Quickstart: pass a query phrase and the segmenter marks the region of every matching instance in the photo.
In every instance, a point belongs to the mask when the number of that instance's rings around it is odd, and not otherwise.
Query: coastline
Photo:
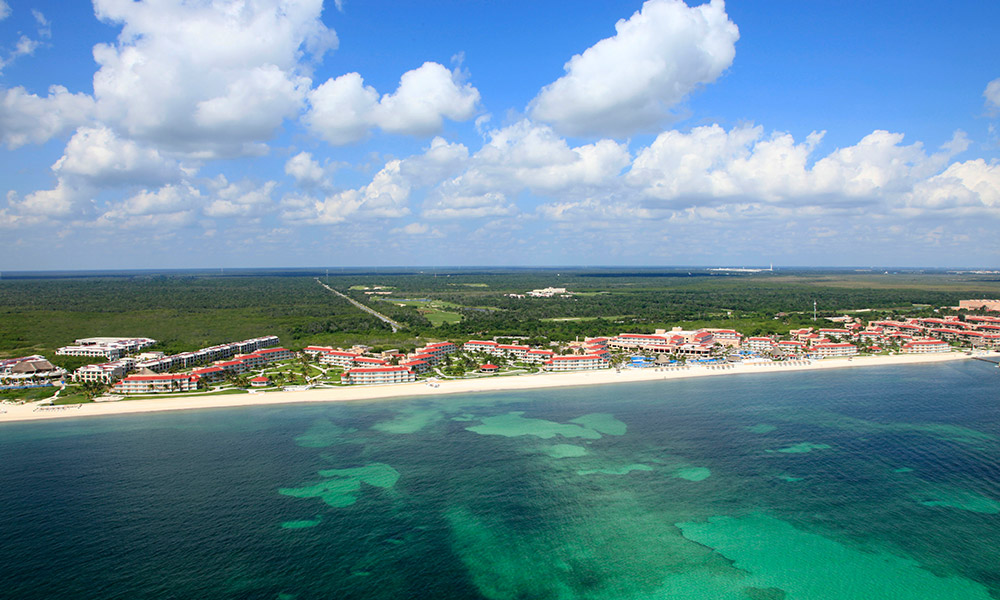
[[[724,368],[699,366],[674,370],[636,369],[584,371],[508,376],[497,376],[468,380],[438,380],[439,386],[433,387],[424,382],[391,385],[347,387],[334,389],[315,389],[300,391],[276,391],[228,395],[176,397],[67,405],[65,409],[35,410],[35,403],[0,406],[0,424],[5,423],[185,410],[290,404],[358,401],[484,392],[495,392],[679,379],[693,377],[718,376],[874,366],[907,365],[970,359],[965,353],[877,356],[819,360],[801,364],[765,363],[728,365]]]

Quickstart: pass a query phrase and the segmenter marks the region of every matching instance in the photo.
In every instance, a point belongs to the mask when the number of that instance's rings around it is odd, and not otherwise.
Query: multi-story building
[[[339,350],[330,350],[320,354],[319,363],[344,368],[349,368],[353,365],[354,359],[359,357],[361,354]]]
[[[342,375],[342,379],[343,383],[353,385],[378,385],[387,384],[410,383],[416,381],[416,377],[413,371],[404,366],[384,366],[386,367],[362,368],[354,368],[347,371]]]
[[[855,345],[848,343],[822,343],[812,346],[811,353],[817,358],[847,357],[857,355],[858,349]]]
[[[742,347],[753,352],[766,352],[771,350],[774,345],[774,340],[768,337],[750,337],[745,340]]]
[[[93,337],[95,338],[84,338],[75,340],[73,345],[61,347],[56,350],[56,355],[92,357],[103,357],[109,360],[115,360],[138,352],[142,349],[155,344],[156,340],[144,338]]]
[[[82,366],[75,370],[72,377],[74,382],[96,382],[106,384],[111,384],[121,379],[134,369],[135,361],[131,356],[118,360],[105,363],[101,363]]]
[[[926,353],[947,352],[951,352],[951,347],[948,343],[941,340],[925,339],[920,340],[915,340],[907,343],[902,346],[902,353]]]
[[[183,392],[197,390],[199,376],[191,374],[154,374],[152,375],[129,375],[114,385],[112,389],[113,393],[128,395],[133,394]]]
[[[609,361],[603,356],[593,355],[570,355],[566,356],[554,356],[544,363],[543,368],[548,371],[567,371],[590,370],[605,368],[609,365]]]
[[[475,353],[496,354],[499,344],[495,341],[473,340],[468,340],[463,346],[463,351],[469,353]]]

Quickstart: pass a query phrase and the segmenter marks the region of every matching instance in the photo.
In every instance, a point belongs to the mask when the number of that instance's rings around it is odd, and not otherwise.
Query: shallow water
[[[927,365],[739,376],[581,388],[343,404],[231,409],[0,426],[0,562],[5,576],[0,596],[14,598],[544,598],[895,599],[1000,598],[1000,382],[995,368],[973,361]]]

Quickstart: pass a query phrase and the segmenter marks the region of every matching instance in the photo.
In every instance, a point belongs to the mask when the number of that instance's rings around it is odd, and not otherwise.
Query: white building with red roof
[[[112,392],[125,395],[152,393],[186,392],[197,389],[199,376],[191,374],[152,374],[150,375],[131,375],[124,378],[112,387]]]
[[[857,355],[859,349],[855,345],[848,343],[823,343],[812,346],[811,351],[812,355],[821,359],[825,358],[846,357]]]
[[[607,357],[596,355],[569,355],[567,356],[555,356],[544,363],[543,368],[548,371],[569,371],[590,370],[606,368],[610,365]]]
[[[386,366],[384,367],[360,368],[353,368],[345,372],[342,376],[343,383],[353,385],[380,385],[416,382],[416,376],[414,372],[405,366]]]
[[[901,351],[904,353],[926,353],[951,352],[951,347],[948,343],[941,340],[926,339],[911,341],[903,345]]]

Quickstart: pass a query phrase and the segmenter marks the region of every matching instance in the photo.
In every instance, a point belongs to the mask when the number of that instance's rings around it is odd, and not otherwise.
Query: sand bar
[[[904,365],[970,359],[965,353],[944,353],[940,354],[857,357],[850,359],[828,359],[809,362],[734,364],[723,367],[692,366],[688,368],[602,370],[561,373],[543,373],[513,376],[497,376],[458,380],[438,380],[436,387],[424,382],[378,386],[363,386],[295,391],[279,391],[224,395],[196,395],[71,405],[64,408],[36,410],[38,404],[0,405],[0,423],[156,412],[164,411],[303,403],[334,402],[481,392],[494,392],[634,382],[646,382],[695,377],[739,375],[839,368],[858,368],[868,366]]]

